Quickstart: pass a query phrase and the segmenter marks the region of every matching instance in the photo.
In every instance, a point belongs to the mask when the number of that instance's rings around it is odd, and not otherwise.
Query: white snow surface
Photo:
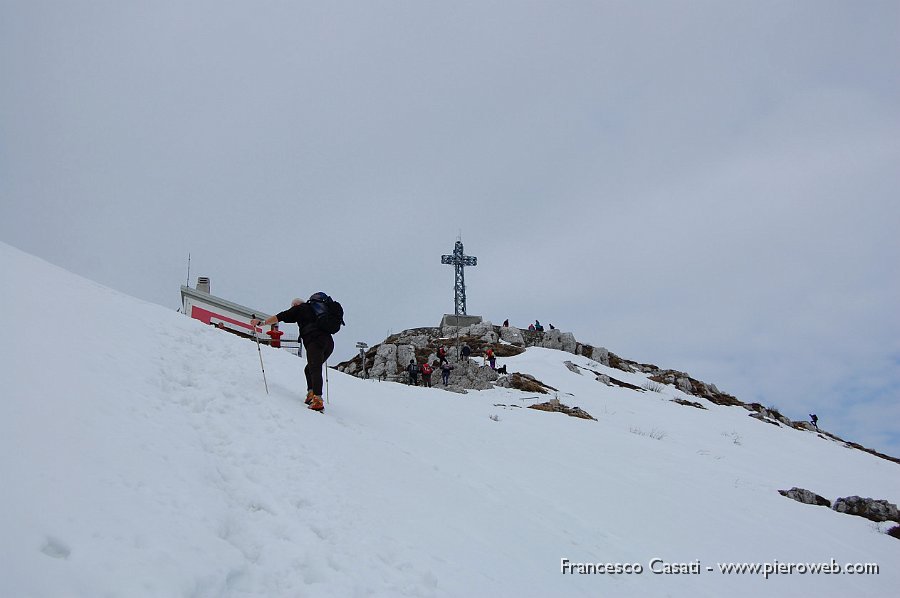
[[[165,309],[118,293],[0,243],[1,307],[8,323],[0,347],[2,398],[0,402],[0,597],[561,596],[893,596],[900,585],[900,542],[882,532],[890,526],[785,499],[776,490],[800,486],[829,498],[856,495],[899,502],[900,466],[807,432],[775,427],[749,418],[746,409],[706,404],[707,410],[677,405],[668,399],[686,396],[668,385],[660,394],[609,387],[564,367],[566,359],[641,386],[647,380],[565,353],[537,348],[501,362],[557,388],[563,404],[580,406],[599,420],[589,421],[521,407],[536,402],[534,394],[502,389],[461,394],[358,379],[330,370],[327,409],[323,416],[304,408],[303,360],[282,350],[262,348],[270,394],[264,390],[257,345]],[[816,563],[878,563],[879,574],[722,574],[716,563]],[[577,563],[639,563],[641,574],[562,574],[561,558]],[[674,563],[700,562],[700,574],[653,574],[648,567],[653,557]]]

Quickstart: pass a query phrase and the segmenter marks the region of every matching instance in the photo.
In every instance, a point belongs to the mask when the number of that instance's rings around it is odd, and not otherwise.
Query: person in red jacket
[[[270,330],[265,333],[271,338],[270,346],[274,348],[280,348],[281,346],[280,339],[284,332],[279,330],[278,324],[274,322],[271,326]]]
[[[432,387],[431,376],[433,371],[431,366],[427,361],[422,364],[421,369],[423,384],[426,387]]]
[[[489,347],[485,352],[485,358],[488,362],[491,368],[491,369],[495,369],[496,359],[493,350]]]

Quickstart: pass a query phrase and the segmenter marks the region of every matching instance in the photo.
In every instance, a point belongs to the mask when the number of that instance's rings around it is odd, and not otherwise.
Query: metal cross
[[[441,264],[450,264],[455,266],[455,315],[466,315],[466,301],[464,277],[464,266],[477,266],[477,257],[469,256],[464,255],[462,240],[457,240],[452,255],[442,255],[441,260]]]

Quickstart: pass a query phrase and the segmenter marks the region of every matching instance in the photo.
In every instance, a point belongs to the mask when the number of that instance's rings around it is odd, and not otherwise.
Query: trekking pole
[[[257,333],[256,326],[252,325],[255,340],[257,345],[262,374],[264,380],[264,384],[267,395],[269,394],[265,372],[263,362],[259,338]],[[255,320],[255,314],[254,317]]]
[[[326,384],[325,388],[326,392],[326,404],[330,404],[329,396],[328,373],[328,367],[327,362],[326,360],[325,367],[325,380]]]

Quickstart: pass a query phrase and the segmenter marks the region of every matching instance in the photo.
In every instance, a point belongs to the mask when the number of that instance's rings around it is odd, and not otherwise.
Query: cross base
[[[449,326],[453,326],[466,327],[481,323],[484,319],[480,316],[466,315],[445,314],[442,319],[440,328],[443,328]]]

